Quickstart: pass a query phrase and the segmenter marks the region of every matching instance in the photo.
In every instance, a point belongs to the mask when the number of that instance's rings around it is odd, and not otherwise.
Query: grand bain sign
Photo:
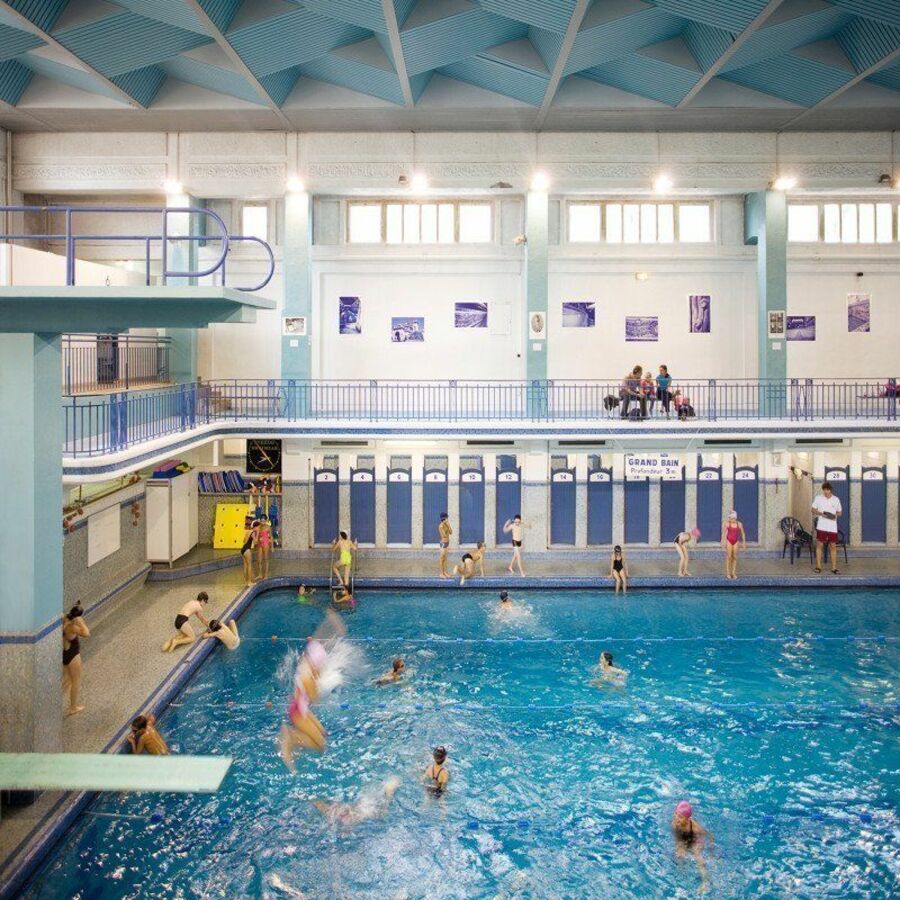
[[[663,453],[648,451],[640,453],[630,453],[625,455],[624,466],[626,479],[659,478],[666,480],[680,480],[682,476],[682,470],[679,458],[668,453]]]

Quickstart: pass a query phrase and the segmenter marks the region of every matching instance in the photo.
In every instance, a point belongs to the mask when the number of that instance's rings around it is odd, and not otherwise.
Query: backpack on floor
[[[639,406],[629,410],[628,419],[632,421],[638,421],[642,419],[641,408]]]
[[[620,405],[620,399],[614,395],[607,395],[604,399],[603,404],[604,408],[608,413],[615,409]]]

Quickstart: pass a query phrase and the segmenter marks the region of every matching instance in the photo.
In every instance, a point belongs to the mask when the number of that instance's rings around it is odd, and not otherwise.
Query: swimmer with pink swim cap
[[[311,710],[311,703],[318,698],[317,680],[327,660],[327,652],[323,644],[312,637],[307,643],[304,653],[298,664],[294,682],[295,687],[287,713],[290,724],[283,724],[280,736],[280,754],[285,764],[291,771],[295,771],[294,754],[299,749],[311,749],[322,753],[325,748],[327,735],[321,723]]]
[[[689,562],[689,552],[688,547],[692,541],[699,541],[701,533],[699,529],[695,527],[689,531],[682,531],[674,538],[674,544],[679,555],[679,560],[678,573],[679,577],[685,577],[691,575],[688,570]]]
[[[681,861],[690,853],[696,862],[701,878],[700,893],[706,892],[708,886],[708,875],[703,854],[703,849],[707,842],[712,843],[713,835],[694,818],[692,805],[687,800],[682,800],[676,805],[671,825],[675,842],[676,858]]]

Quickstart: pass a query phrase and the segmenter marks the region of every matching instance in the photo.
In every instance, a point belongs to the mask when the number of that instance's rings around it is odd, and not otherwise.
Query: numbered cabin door
[[[874,543],[886,543],[887,490],[886,467],[864,467],[862,471],[861,494],[861,538],[863,542]]]
[[[412,541],[412,485],[410,469],[388,469],[387,476],[387,544],[411,545]]]
[[[588,544],[593,546],[612,544],[612,523],[613,499],[612,468],[598,468],[588,473],[587,495],[588,513],[587,534]]]
[[[624,485],[624,539],[627,544],[645,544],[649,542],[649,479],[626,479]]]
[[[678,534],[685,530],[686,521],[686,499],[685,468],[681,467],[679,478],[663,478],[660,482],[660,543],[665,544],[673,542]]]
[[[314,544],[330,544],[338,537],[339,525],[339,482],[338,469],[314,469]]]
[[[495,535],[495,541],[497,545],[508,544],[510,538],[508,534],[504,534],[503,525],[517,514],[521,514],[521,467],[499,469],[496,474]]]
[[[460,470],[459,495],[459,539],[461,545],[471,545],[484,540],[484,467]]]
[[[375,474],[373,469],[357,469],[351,468],[350,501],[351,525],[351,536],[361,544],[374,544],[376,539],[375,534]]]
[[[825,469],[825,479],[832,485],[833,493],[840,500],[842,512],[837,522],[838,528],[849,542],[850,534],[851,509],[850,498],[850,473],[849,466],[845,467],[833,467]],[[814,496],[821,492],[815,488],[821,486],[814,486]],[[812,526],[815,527],[815,521]]]
[[[574,545],[576,537],[576,525],[575,510],[576,492],[575,469],[556,469],[551,472],[551,545]]]
[[[734,468],[734,480],[733,484],[734,498],[734,508],[738,514],[739,519],[743,525],[747,542],[759,542],[759,497],[758,466],[742,466]]]
[[[436,545],[440,543],[438,531],[441,513],[449,513],[448,506],[448,478],[446,469],[425,469],[423,477],[423,545]],[[455,529],[457,523],[451,522],[451,526]]]
[[[701,531],[700,543],[718,543],[721,539],[721,534],[723,523],[722,498],[722,467],[702,466],[698,468],[697,479],[697,527]]]

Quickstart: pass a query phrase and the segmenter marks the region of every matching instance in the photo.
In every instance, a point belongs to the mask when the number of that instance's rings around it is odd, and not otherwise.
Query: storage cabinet
[[[196,475],[192,470],[169,479],[151,479],[146,482],[146,538],[147,560],[151,562],[166,562],[170,564],[191,550],[198,542],[198,492]]]

